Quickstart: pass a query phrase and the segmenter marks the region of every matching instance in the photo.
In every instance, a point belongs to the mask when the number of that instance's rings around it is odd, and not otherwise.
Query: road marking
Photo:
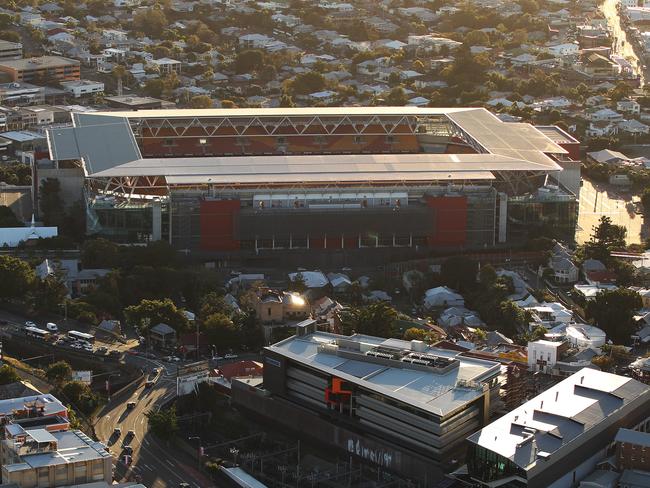
[[[166,459],[166,461],[170,466],[175,467],[174,462],[173,464],[170,460]]]

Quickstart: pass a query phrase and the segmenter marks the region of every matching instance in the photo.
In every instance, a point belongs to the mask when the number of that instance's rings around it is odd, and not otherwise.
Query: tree
[[[536,327],[535,328],[532,332],[530,340],[532,341],[536,341],[544,339],[545,336],[548,332],[548,330],[543,326],[540,325]]]
[[[493,286],[496,282],[498,278],[496,271],[492,265],[489,264],[482,266],[479,272],[479,281],[482,286],[486,288]]]
[[[393,335],[393,325],[398,316],[397,311],[388,304],[384,302],[379,302],[363,307],[346,309],[342,314],[342,328],[345,334],[350,334],[353,332],[388,338]]]
[[[295,107],[295,103],[293,101],[292,97],[286,93],[283,93],[283,94],[280,100],[280,107],[286,107],[288,108]]]
[[[58,226],[62,225],[64,218],[64,210],[63,201],[60,194],[60,183],[58,179],[54,178],[48,178],[42,182],[40,189],[39,201],[44,223],[48,226]]]
[[[65,361],[59,361],[50,365],[47,370],[45,374],[49,382],[59,386],[67,382],[71,379],[72,375],[72,369],[70,365]]]
[[[35,282],[36,277],[34,271],[26,261],[16,257],[7,255],[0,256],[0,300],[23,297],[31,288]]]
[[[4,30],[0,31],[0,40],[6,40],[4,41],[14,42],[18,43],[21,42],[21,38],[19,34],[17,32],[9,30]]]
[[[597,326],[604,330],[609,338],[615,343],[622,344],[629,342],[631,336],[634,332],[636,328],[633,318],[635,311],[642,307],[642,300],[639,294],[635,291],[624,288],[620,288],[615,290],[604,290],[598,293],[593,300],[587,302],[586,311],[587,317],[593,320]]]
[[[6,364],[0,367],[0,385],[4,385],[20,381],[20,378],[15,369],[9,365]]]
[[[207,109],[212,107],[213,105],[212,99],[207,95],[198,95],[191,98],[190,103],[190,108],[197,109]]]
[[[146,81],[143,89],[145,94],[151,97],[156,98],[160,98],[164,89],[164,85],[162,80],[158,78],[154,78]]]
[[[119,248],[116,244],[103,238],[85,240],[81,250],[81,260],[85,268],[114,268],[120,263]]]
[[[24,223],[19,220],[13,212],[10,207],[4,205],[0,205],[0,227],[4,228],[9,227],[23,227]]]
[[[137,305],[133,305],[128,307],[124,310],[124,314],[129,324],[146,329],[159,323],[164,323],[175,329],[178,332],[183,332],[189,328],[189,322],[182,309],[177,308],[175,304],[170,299],[158,300],[148,300],[144,299]]]
[[[148,36],[159,39],[163,31],[167,27],[168,22],[162,10],[158,8],[151,8],[149,9],[137,11],[133,17],[133,30],[135,31],[142,32]]]
[[[413,340],[417,340],[425,342],[430,344],[438,340],[438,338],[433,332],[423,329],[415,327],[411,327],[413,328],[406,329],[403,336],[403,339],[409,341]]]
[[[474,339],[480,342],[485,342],[487,338],[487,334],[486,331],[480,328],[476,328],[474,331]]]
[[[464,291],[474,286],[476,282],[476,276],[478,269],[478,264],[472,260],[462,256],[458,256],[449,258],[441,264],[441,276],[443,283],[458,291]]]
[[[604,371],[609,371],[613,367],[615,362],[613,358],[608,355],[601,355],[595,356],[591,359],[592,364],[593,364],[599,368]]]
[[[127,71],[124,65],[118,64],[113,68],[112,73],[113,77],[116,79],[118,88],[118,94],[121,94],[121,88],[123,80],[126,75]]]
[[[322,74],[315,71],[310,71],[308,72],[298,74],[291,83],[291,87],[294,95],[305,95],[323,90],[326,86],[326,80]]]
[[[37,280],[36,284],[33,290],[30,294],[33,309],[40,313],[55,312],[59,311],[59,307],[64,301],[69,292],[64,283],[56,276],[50,275],[41,280]]]
[[[154,434],[162,439],[169,440],[178,432],[178,425],[175,405],[171,408],[158,410],[152,409],[145,413],[151,429]]]
[[[499,307],[501,314],[501,332],[509,336],[513,336],[519,333],[520,330],[528,325],[528,319],[526,311],[510,300],[502,301]]]
[[[244,50],[237,55],[234,64],[235,71],[240,74],[256,71],[264,65],[265,60],[265,56],[263,52],[259,50]]]
[[[98,398],[92,391],[88,385],[80,381],[75,381],[66,382],[60,391],[60,392],[64,398],[71,403],[78,410],[86,415],[90,415],[98,403]]]
[[[288,288],[291,291],[303,294],[307,290],[307,286],[303,274],[299,271],[290,281]]]
[[[645,188],[641,196],[641,202],[643,206],[644,212],[646,215],[650,216],[650,188]]]
[[[201,301],[201,305],[199,313],[199,317],[203,320],[207,319],[211,315],[218,313],[229,315],[233,312],[230,306],[225,301],[223,295],[213,291],[205,295]]]
[[[392,88],[388,94],[385,99],[385,104],[389,106],[401,106],[405,105],[408,101],[405,90],[401,86],[397,86]]]
[[[602,216],[599,221],[599,224],[593,228],[590,240],[584,246],[584,253],[586,258],[593,258],[601,261],[606,264],[610,262],[611,252],[617,250],[625,249],[626,227],[613,224],[611,218],[607,216]]]
[[[222,313],[215,313],[207,317],[203,324],[203,329],[208,337],[209,343],[217,346],[218,350],[227,350],[236,346],[239,342],[239,334],[238,330],[231,319],[226,315]]]

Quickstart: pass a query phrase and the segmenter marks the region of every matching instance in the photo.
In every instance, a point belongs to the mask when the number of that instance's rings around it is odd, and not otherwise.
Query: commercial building
[[[80,63],[79,61],[57,56],[44,56],[32,58],[0,61],[0,72],[7,73],[13,82],[22,82],[33,83],[41,85],[53,82],[76,80],[80,80]]]
[[[104,91],[104,83],[90,80],[76,80],[74,81],[67,81],[61,82],[61,85],[66,92],[70,94],[75,98],[79,98],[90,95],[102,94]]]
[[[314,331],[312,319],[297,326],[298,334],[264,349],[264,389],[237,388],[233,382],[233,401],[239,405],[311,436],[318,442],[340,449],[380,467],[400,473],[412,479],[434,481],[441,476],[441,465],[462,453],[465,437],[485,425],[499,394],[498,376],[502,367],[498,362],[467,356],[460,352],[432,347],[422,342],[380,338],[357,334],[346,336]]]
[[[49,139],[52,160],[78,163],[86,172],[90,231],[120,241],[167,239],[177,248],[224,258],[271,259],[279,254],[298,256],[329,255],[332,260],[350,260],[372,255],[385,261],[390,256],[413,256],[431,249],[482,249],[525,237],[533,225],[551,225],[572,235],[576,220],[576,197],[561,186],[547,184],[562,171],[561,163],[570,153],[530,124],[504,123],[485,109],[441,109],[409,107],[343,107],[327,108],[148,110],[73,114],[73,127],[51,129]]]
[[[2,441],[2,483],[15,483],[19,488],[52,487],[67,486],[95,482],[112,483],[112,457],[104,444],[92,440],[79,430],[52,432],[40,428],[25,431]]]
[[[633,379],[586,368],[576,373],[468,437],[467,471],[470,480],[482,486],[497,486],[543,488],[567,488],[575,486],[595,469],[597,463],[613,454],[614,440],[620,428],[647,431],[650,426],[650,387]]]
[[[21,59],[23,55],[23,47],[21,43],[17,43],[4,40],[0,40],[0,61]]]

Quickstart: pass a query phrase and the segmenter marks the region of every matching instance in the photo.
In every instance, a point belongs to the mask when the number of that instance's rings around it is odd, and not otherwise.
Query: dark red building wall
[[[467,234],[467,219],[468,205],[467,198],[463,196],[455,197],[444,197],[426,197],[427,206],[435,210],[432,234],[428,236],[427,241],[430,246],[461,246],[466,244]]]
[[[215,201],[207,200],[203,200],[200,204],[200,234],[201,232],[200,245],[202,250],[211,251],[226,251],[237,250],[241,247],[236,234],[236,226],[240,208],[240,200],[219,200]]]

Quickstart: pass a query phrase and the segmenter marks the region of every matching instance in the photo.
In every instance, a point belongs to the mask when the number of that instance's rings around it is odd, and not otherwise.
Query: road
[[[614,54],[618,54],[630,62],[633,68],[635,74],[640,75],[640,83],[642,87],[645,82],[644,73],[642,68],[642,64],[639,60],[633,48],[633,44],[630,43],[626,32],[622,27],[620,18],[617,7],[621,0],[605,0],[601,6],[601,10],[605,17],[613,37],[613,44],[612,49]]]
[[[133,480],[137,475],[141,476],[142,481],[148,488],[165,488],[177,487],[183,481],[197,488],[208,488],[214,484],[195,468],[197,459],[191,459],[176,449],[172,450],[148,432],[148,425],[145,413],[151,409],[159,407],[174,397],[176,385],[174,366],[164,364],[156,360],[150,360],[139,357],[130,357],[129,361],[137,361],[148,364],[148,371],[156,367],[161,369],[153,387],[146,388],[143,384],[112,399],[98,415],[95,430],[98,439],[108,445],[115,460],[115,480],[120,481]],[[123,444],[128,431],[133,431],[134,435],[129,444],[133,449],[132,459],[128,466],[124,464],[124,455]],[[119,438],[112,433],[117,426],[122,430]],[[127,408],[127,402],[135,402],[135,407],[131,409]]]

